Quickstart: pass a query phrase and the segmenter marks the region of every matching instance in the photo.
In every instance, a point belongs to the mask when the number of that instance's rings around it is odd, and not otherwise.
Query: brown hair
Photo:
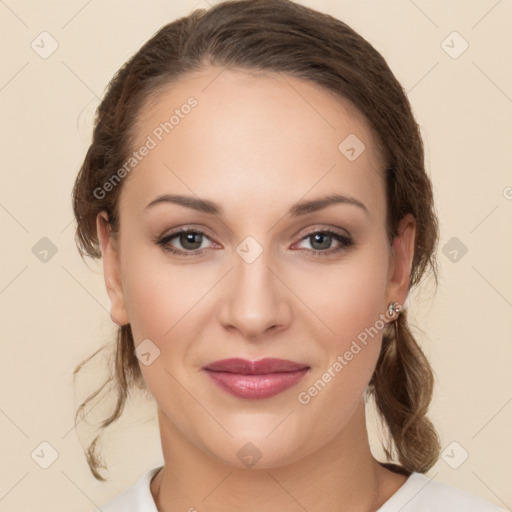
[[[77,221],[76,242],[81,256],[102,257],[96,230],[96,216],[102,209],[108,213],[110,226],[114,235],[119,228],[117,204],[122,182],[100,198],[94,192],[111,178],[126,160],[135,136],[135,126],[142,104],[171,82],[187,73],[202,69],[206,65],[286,73],[314,83],[352,104],[367,120],[382,148],[387,165],[385,169],[387,202],[386,228],[390,244],[396,235],[398,223],[409,212],[416,220],[415,248],[409,286],[416,286],[429,266],[437,282],[437,266],[435,255],[439,235],[431,182],[425,171],[422,139],[405,92],[382,57],[367,41],[338,19],[286,0],[234,0],[221,3],[206,10],[198,10],[163,27],[126,62],[113,78],[97,111],[92,141],[78,175],[73,190],[73,209]],[[432,397],[434,377],[429,363],[408,326],[407,313],[403,309],[397,320],[384,329],[382,348],[375,370],[367,389],[367,397],[374,395],[378,413],[387,428],[388,446],[384,448],[388,460],[397,459],[401,465],[385,464],[397,472],[427,472],[439,458],[440,445],[436,431],[426,415]],[[119,327],[110,367],[110,375],[100,388],[81,404],[74,419],[108,385],[115,388],[117,400],[112,414],[101,423],[101,430],[120,418],[131,388],[147,389],[135,354],[130,324]],[[101,464],[96,453],[97,435],[86,450],[87,461],[95,479],[106,480],[97,471]],[[76,374],[98,351],[74,369]]]

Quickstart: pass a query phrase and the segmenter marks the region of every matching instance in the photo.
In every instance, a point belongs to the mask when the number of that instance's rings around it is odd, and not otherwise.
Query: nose
[[[249,263],[234,252],[234,267],[227,278],[222,295],[222,302],[219,313],[219,320],[226,329],[238,332],[240,336],[252,341],[260,340],[266,336],[280,332],[288,327],[292,317],[291,298],[293,294],[286,285],[276,266],[272,262],[266,250],[254,261]]]

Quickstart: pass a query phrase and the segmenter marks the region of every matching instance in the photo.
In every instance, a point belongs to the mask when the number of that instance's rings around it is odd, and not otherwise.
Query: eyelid
[[[348,238],[352,238],[351,234],[347,229],[332,226],[320,225],[318,224],[308,228],[305,232],[298,231],[292,238],[300,238],[296,241],[301,241],[309,235],[319,232],[332,232]],[[195,233],[202,234],[212,240],[213,237],[208,233],[209,229],[202,226],[199,227],[192,224],[188,224],[174,228],[168,232],[161,235],[156,235],[153,240],[157,242],[162,239],[177,235],[183,232],[191,231]]]
[[[341,253],[350,249],[355,243],[350,233],[345,229],[336,227],[315,225],[311,227],[304,233],[299,238],[292,246],[299,244],[313,235],[319,233],[326,234],[338,242],[335,246],[324,250],[312,249],[297,249],[297,251],[316,258],[321,257],[334,257]],[[186,250],[175,248],[170,245],[170,240],[184,233],[190,232],[201,235],[212,241],[214,244],[219,245],[207,233],[208,229],[202,227],[198,228],[192,225],[186,225],[175,228],[168,233],[156,238],[155,243],[161,247],[164,251],[173,254],[177,257],[183,256],[188,257],[201,256],[210,248],[206,248],[191,250]],[[342,231],[347,234],[340,233]]]
[[[187,224],[180,226],[167,231],[160,235],[156,234],[154,238],[156,242],[162,239],[167,238],[181,234],[183,232],[192,232],[204,235],[211,240],[213,237],[209,233],[209,229],[203,226],[198,226],[191,224]]]
[[[348,238],[352,238],[351,234],[347,229],[331,226],[321,225],[319,224],[307,229],[302,235],[300,231],[295,237],[300,237],[301,240],[306,237],[312,234],[319,232],[332,232],[337,234]]]

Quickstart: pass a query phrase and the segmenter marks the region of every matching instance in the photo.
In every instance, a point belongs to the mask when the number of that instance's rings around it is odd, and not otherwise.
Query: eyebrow
[[[331,194],[321,198],[310,200],[297,202],[287,211],[287,216],[296,217],[316,212],[334,204],[346,204],[355,206],[360,208],[369,216],[369,211],[363,203],[357,199],[349,196],[337,194]],[[157,197],[153,200],[145,207],[144,212],[158,204],[165,203],[176,204],[205,213],[218,216],[222,216],[224,212],[221,206],[209,200],[189,196],[179,195],[164,194]]]

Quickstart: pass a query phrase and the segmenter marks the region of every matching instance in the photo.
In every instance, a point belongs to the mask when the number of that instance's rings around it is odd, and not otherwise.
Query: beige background
[[[114,335],[100,264],[91,261],[87,269],[75,250],[70,190],[89,143],[94,111],[109,79],[127,58],[162,25],[208,3],[196,1],[29,1],[1,0],[0,5],[3,62],[0,74],[2,169],[0,221],[2,230],[0,281],[2,336],[0,423],[0,511],[89,511],[137,480],[144,471],[162,462],[154,403],[133,402],[118,425],[106,431],[104,457],[111,470],[109,483],[98,483],[90,474],[82,449],[95,432],[84,421],[74,430],[72,419],[78,403],[103,381],[101,359],[90,365],[73,387],[72,372],[76,364]],[[308,0],[300,2],[341,18],[365,37],[383,54],[408,93],[425,139],[429,172],[433,179],[441,225],[439,256],[441,279],[436,296],[427,286],[411,299],[410,310],[416,321],[422,344],[436,371],[437,385],[431,413],[447,452],[427,475],[511,509],[510,464],[512,452],[512,388],[511,384],[512,332],[512,174],[510,165],[512,97],[512,4],[509,0],[409,1]],[[58,49],[44,60],[30,45],[45,30],[58,42]],[[449,57],[441,43],[455,30],[470,44],[458,58]],[[58,452],[58,459],[46,470],[35,462],[44,440]],[[31,250],[45,236],[58,248],[56,254],[43,263]],[[445,244],[454,237],[468,248],[454,263]],[[375,454],[380,456],[374,423],[369,421]],[[447,39],[452,53],[462,48],[462,39]],[[101,405],[90,416],[92,424],[101,417]],[[467,452],[470,456],[456,469],[452,468]]]

